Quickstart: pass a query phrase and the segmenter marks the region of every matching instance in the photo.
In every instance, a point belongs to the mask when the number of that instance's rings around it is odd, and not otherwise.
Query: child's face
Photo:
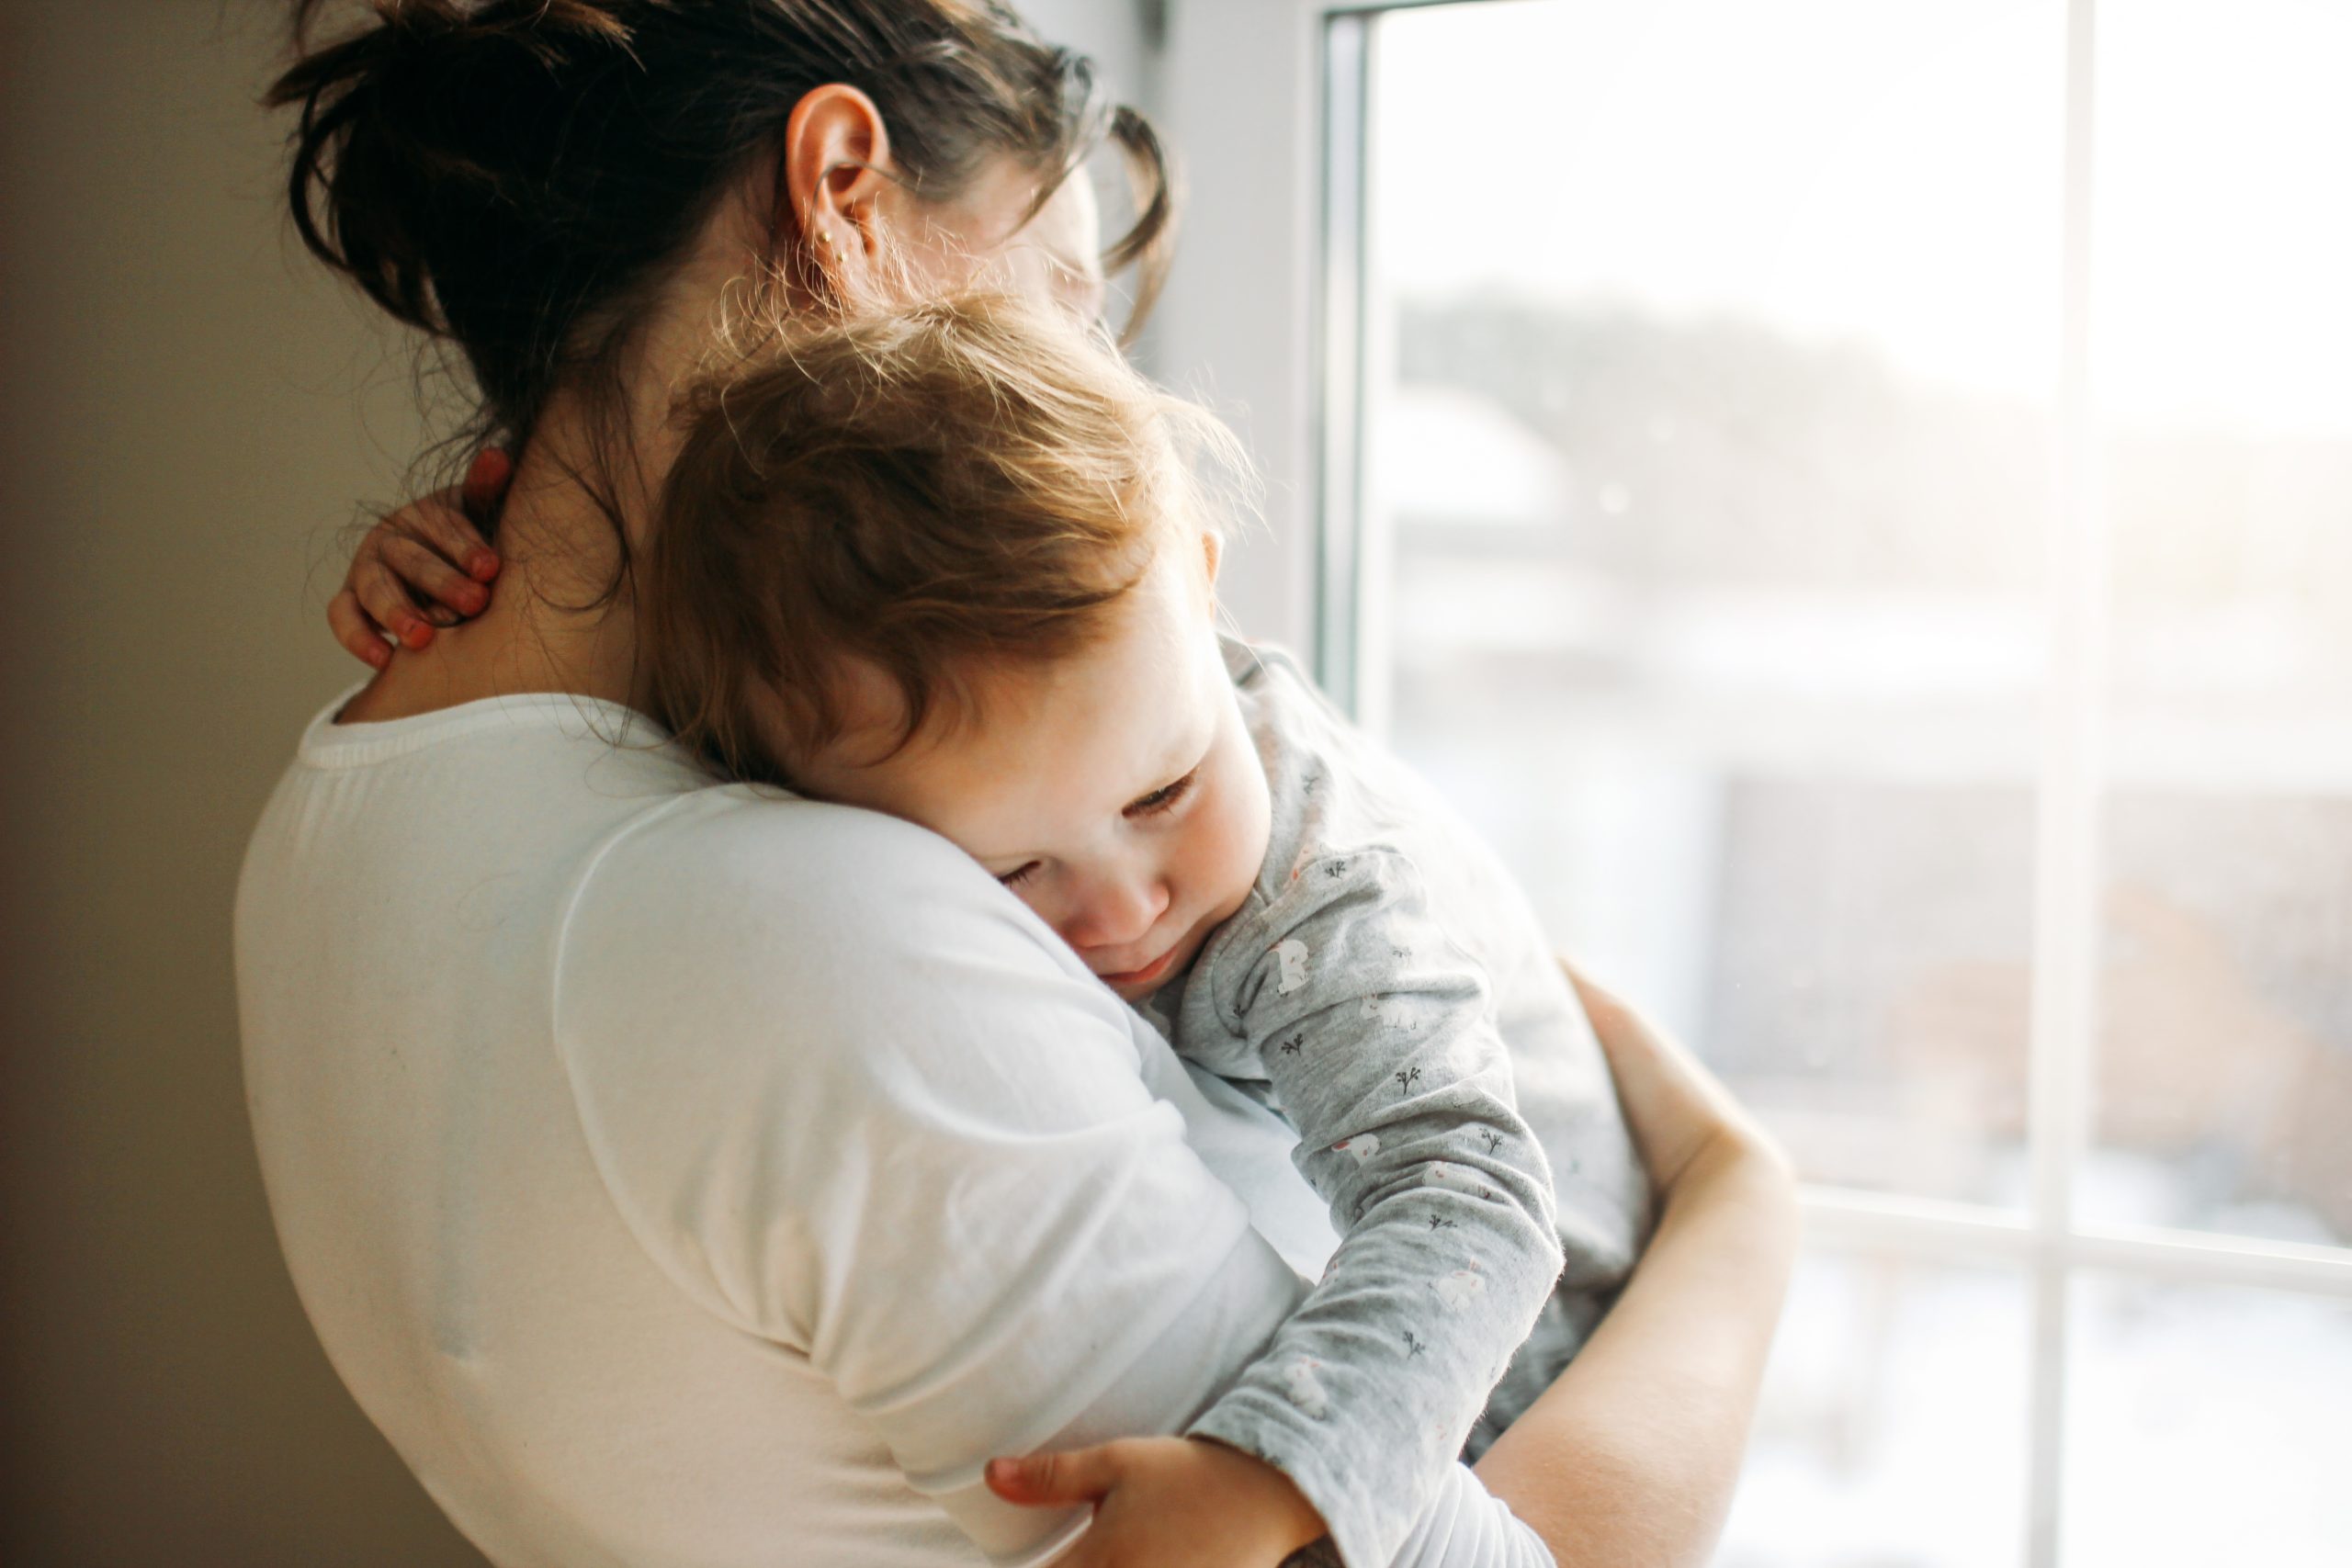
[[[1259,873],[1269,834],[1268,788],[1216,639],[1211,589],[1215,544],[1201,550],[1165,547],[1144,581],[1121,603],[1114,630],[1097,648],[1050,667],[998,673],[982,682],[980,717],[938,736],[926,731],[892,758],[856,765],[854,735],[800,770],[815,794],[905,817],[954,840],[1019,894],[1125,999],[1136,1001],[1186,967],[1213,929],[1238,909]]]

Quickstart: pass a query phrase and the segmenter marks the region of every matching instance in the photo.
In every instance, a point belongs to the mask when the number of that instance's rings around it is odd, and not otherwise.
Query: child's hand
[[[428,646],[436,631],[480,614],[487,607],[501,559],[482,539],[475,522],[494,518],[514,474],[514,460],[500,449],[487,448],[474,457],[462,486],[412,502],[373,525],[355,554],[342,588],[328,607],[328,621],[336,639],[352,654],[379,671],[390,661],[392,643],[415,650]]]
[[[1326,1534],[1324,1521],[1284,1474],[1254,1457],[1214,1442],[1196,1438],[1150,1438],[1122,1439],[1087,1449],[991,1461],[986,1482],[998,1495],[1015,1504],[1065,1506],[1087,1501],[1096,1504],[1093,1528],[1051,1568],[1275,1568],[1292,1552]]]

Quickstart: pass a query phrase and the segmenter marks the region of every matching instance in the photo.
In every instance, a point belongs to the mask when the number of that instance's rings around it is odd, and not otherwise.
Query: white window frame
[[[1357,617],[1356,520],[1362,292],[1360,256],[1368,20],[1378,12],[1460,0],[1167,0],[1158,62],[1157,107],[1192,187],[1179,263],[1156,320],[1152,354],[1163,375],[1205,394],[1238,425],[1265,479],[1265,530],[1236,546],[1222,597],[1245,630],[1313,651],[1318,671],[1346,702],[1368,638]],[[2061,347],[2046,637],[2048,676],[2038,773],[2029,1089],[2030,1200],[2025,1213],[1809,1185],[1804,1195],[1807,1245],[1944,1264],[2007,1266],[2029,1280],[2031,1306],[2026,1563],[2054,1568],[2058,1561],[2070,1287],[2086,1269],[2170,1282],[2251,1286],[2352,1302],[2352,1250],[2177,1230],[2086,1224],[2075,1212],[2075,1173],[2091,1142],[2099,953],[2105,533],[2089,353],[2096,0],[2064,0],[2066,64]]]

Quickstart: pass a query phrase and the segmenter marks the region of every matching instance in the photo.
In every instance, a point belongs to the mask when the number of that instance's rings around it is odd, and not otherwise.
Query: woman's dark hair
[[[328,0],[294,0],[295,64],[273,84],[267,103],[300,106],[288,187],[294,221],[306,245],[400,321],[456,345],[470,370],[483,404],[476,436],[520,447],[559,386],[618,392],[617,364],[646,304],[751,157],[781,142],[791,111],[810,89],[838,81],[869,95],[888,129],[897,177],[925,199],[950,199],[991,158],[1009,156],[1042,175],[1039,204],[1107,138],[1122,146],[1136,192],[1136,222],[1104,257],[1111,269],[1138,265],[1137,317],[1148,308],[1163,269],[1174,205],[1159,146],[1146,119],[1101,97],[1088,59],[1042,42],[996,0],[370,0],[363,29],[315,48],[311,35]]]

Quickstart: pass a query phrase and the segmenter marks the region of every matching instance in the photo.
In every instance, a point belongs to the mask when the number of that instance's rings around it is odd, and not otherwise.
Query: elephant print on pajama
[[[1456,1270],[1432,1282],[1432,1288],[1449,1311],[1459,1312],[1485,1292],[1485,1280],[1475,1270],[1464,1269]]]
[[[1320,1420],[1329,1415],[1329,1399],[1316,1374],[1322,1363],[1310,1358],[1300,1357],[1293,1359],[1284,1370],[1288,1396],[1292,1404],[1310,1416]]]
[[[1277,985],[1278,994],[1288,995],[1304,989],[1307,983],[1307,960],[1310,953],[1305,943],[1295,939],[1287,939],[1276,944],[1271,951],[1279,967]]]

